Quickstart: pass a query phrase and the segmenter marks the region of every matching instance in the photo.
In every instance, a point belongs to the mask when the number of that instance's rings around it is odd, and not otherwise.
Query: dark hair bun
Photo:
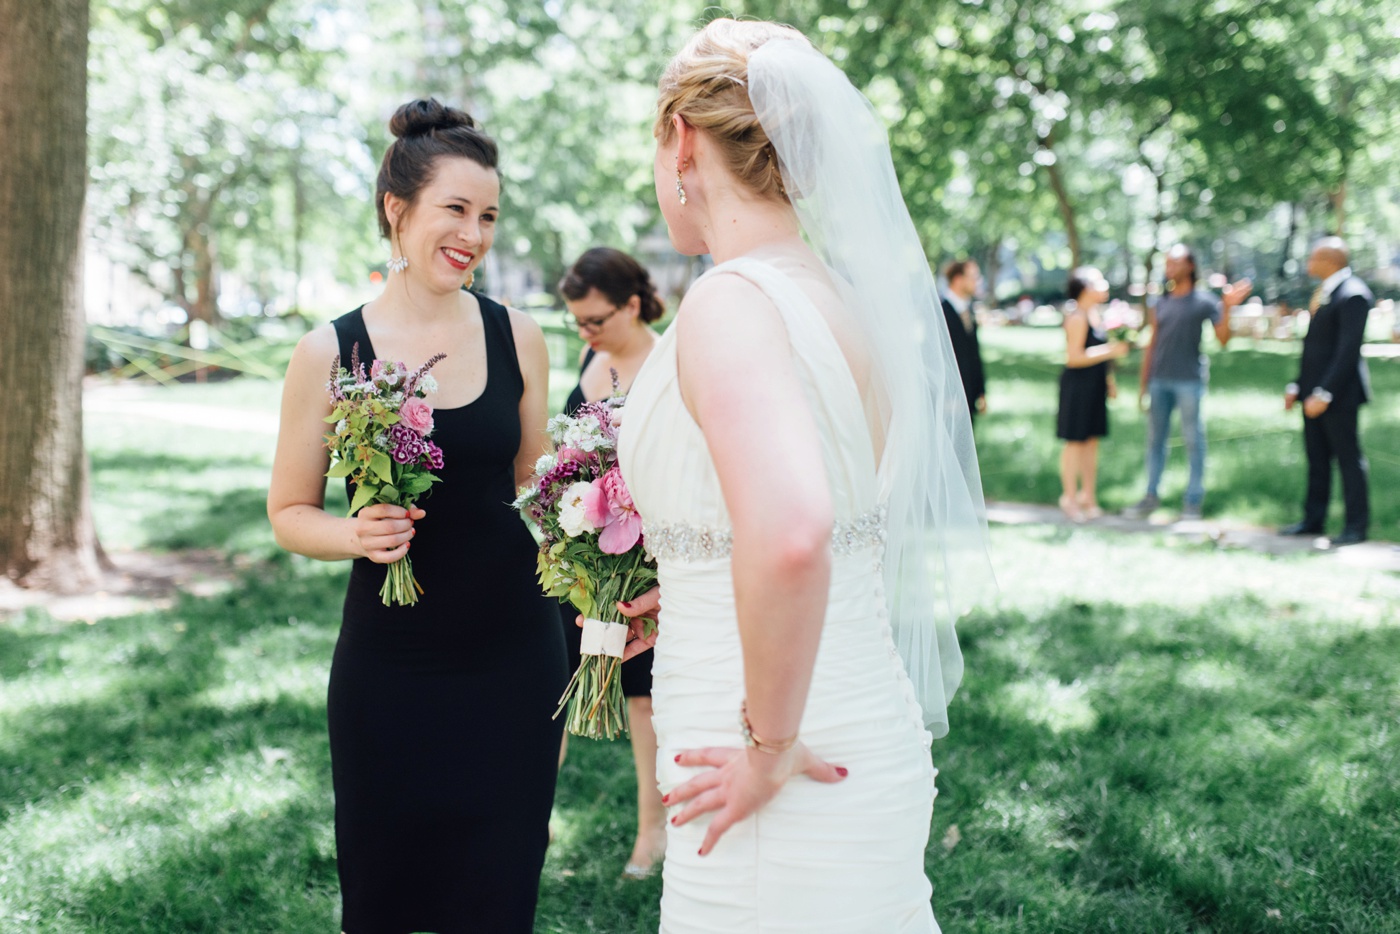
[[[444,105],[434,98],[413,100],[399,107],[390,120],[389,129],[396,138],[407,138],[426,135],[437,130],[446,130],[460,127],[475,128],[476,124],[472,117],[464,111]]]

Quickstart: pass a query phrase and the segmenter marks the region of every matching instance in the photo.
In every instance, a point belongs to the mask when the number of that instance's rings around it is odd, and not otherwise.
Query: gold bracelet
[[[777,755],[790,749],[795,745],[798,739],[797,733],[785,740],[775,741],[765,740],[754,733],[748,718],[746,700],[741,705],[740,728],[746,746],[771,755]]]

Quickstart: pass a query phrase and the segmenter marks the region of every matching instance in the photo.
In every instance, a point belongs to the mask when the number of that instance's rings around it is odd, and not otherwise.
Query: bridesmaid
[[[327,706],[335,806],[335,829],[344,934],[464,934],[479,931],[530,934],[548,834],[562,724],[551,717],[567,676],[557,613],[536,584],[534,540],[508,504],[545,446],[548,357],[541,329],[528,317],[468,288],[493,241],[501,201],[496,144],[463,112],[421,99],[399,108],[389,125],[396,139],[383,157],[376,193],[380,230],[391,247],[390,274],[379,297],[301,339],[288,367],[268,510],[280,546],[327,562],[354,559],[331,669]],[[361,360],[388,359],[418,366],[436,353],[433,439],[443,451],[444,465],[423,509],[371,504],[350,519],[324,510],[326,378],[335,355],[346,361],[356,346]],[[416,605],[385,607],[378,596],[387,565],[409,553],[424,593]]]
[[[1077,522],[1099,517],[1102,512],[1097,502],[1096,479],[1099,439],[1108,435],[1107,401],[1117,395],[1110,361],[1123,357],[1130,351],[1130,345],[1122,341],[1108,342],[1097,307],[1108,297],[1108,285],[1100,271],[1092,267],[1080,267],[1072,272],[1067,285],[1070,302],[1065,311],[1064,324],[1067,346],[1066,364],[1060,376],[1057,436],[1065,442],[1060,461],[1062,488],[1058,506],[1070,519]]]
[[[579,382],[566,401],[565,412],[572,415],[582,404],[604,398],[612,394],[612,373],[616,371],[621,391],[626,392],[656,343],[657,335],[650,326],[664,315],[664,307],[647,270],[631,256],[614,248],[594,247],[580,256],[558,286],[567,308],[564,317],[567,325],[576,328],[586,344]],[[652,651],[626,661],[622,668],[622,685],[627,704],[638,791],[637,837],[623,872],[624,878],[646,878],[657,868],[666,848],[665,812],[656,780],[656,738],[652,723],[651,688]],[[580,663],[580,630],[576,624],[577,611],[568,604],[561,604],[561,618],[572,671]],[[567,734],[561,750],[561,765],[567,743]]]

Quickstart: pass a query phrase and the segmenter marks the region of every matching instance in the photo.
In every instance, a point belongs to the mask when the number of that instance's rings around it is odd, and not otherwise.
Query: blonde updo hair
[[[759,196],[788,202],[775,150],[757,117],[748,92],[748,61],[750,54],[772,39],[795,39],[807,44],[806,37],[791,27],[763,21],[739,21],[719,17],[694,36],[666,67],[659,84],[658,115],[653,134],[664,144],[673,136],[672,116],[679,115],[689,124],[707,134],[719,144],[728,172]]]

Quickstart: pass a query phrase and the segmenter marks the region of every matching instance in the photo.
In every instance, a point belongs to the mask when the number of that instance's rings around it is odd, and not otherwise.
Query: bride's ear
[[[681,171],[693,160],[697,131],[679,114],[673,114],[671,118],[672,126],[676,136],[677,144],[677,166]]]

